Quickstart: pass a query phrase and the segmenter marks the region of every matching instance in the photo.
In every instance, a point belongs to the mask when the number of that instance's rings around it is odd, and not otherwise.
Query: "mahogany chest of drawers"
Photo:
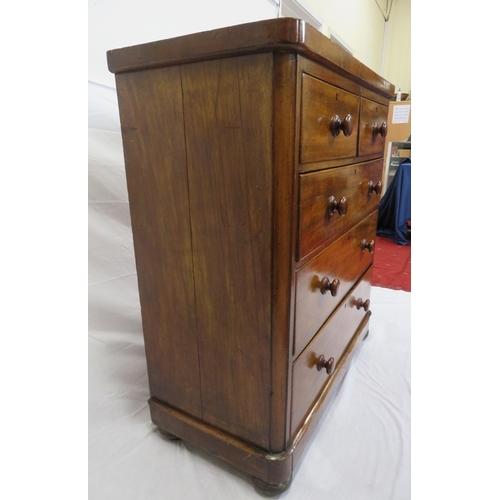
[[[149,403],[153,421],[165,435],[182,439],[208,451],[250,474],[258,486],[273,492],[285,489],[326,406],[338,389],[356,351],[368,333],[371,272],[381,183],[388,103],[394,87],[303,21],[285,17],[109,51],[108,64],[116,79],[151,399]]]

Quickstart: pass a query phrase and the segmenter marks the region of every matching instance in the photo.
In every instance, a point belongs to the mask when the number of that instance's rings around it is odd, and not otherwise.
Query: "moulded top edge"
[[[168,66],[218,58],[270,51],[276,51],[302,54],[321,63],[368,83],[371,87],[392,98],[395,87],[303,20],[292,18],[278,18],[226,27],[198,33],[111,50],[107,52],[108,69],[113,73],[121,73]]]

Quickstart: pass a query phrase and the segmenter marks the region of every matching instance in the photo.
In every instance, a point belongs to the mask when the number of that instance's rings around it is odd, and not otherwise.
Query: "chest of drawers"
[[[108,64],[116,79],[149,381],[151,419],[166,436],[180,438],[214,454],[251,475],[258,487],[279,492],[288,486],[321,415],[339,387],[359,346],[368,333],[370,284],[378,204],[380,199],[387,106],[395,88],[303,21],[287,18],[264,21],[109,51]]]

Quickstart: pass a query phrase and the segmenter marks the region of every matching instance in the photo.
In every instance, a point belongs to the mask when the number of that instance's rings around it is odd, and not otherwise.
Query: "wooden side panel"
[[[125,161],[140,298],[151,395],[194,416],[201,417],[200,379],[198,367],[198,346],[196,332],[194,292],[187,180],[180,72],[178,66],[116,76],[120,111]]]
[[[182,76],[194,263],[196,304],[198,319],[203,416],[205,422],[265,449],[269,446],[271,374],[272,192],[272,53],[190,64],[182,67]]]
[[[298,153],[295,139],[298,135],[297,104],[297,67],[295,54],[274,53],[274,121],[273,140],[274,146],[273,215],[273,252],[274,256],[273,275],[273,297],[272,328],[273,334],[272,375],[273,379],[270,444],[270,451],[277,453],[285,451],[288,443],[290,421],[288,417],[291,403],[291,340],[293,336],[293,303],[291,299],[293,287],[293,247],[296,236],[295,231],[298,215],[295,210],[298,187],[296,168]]]

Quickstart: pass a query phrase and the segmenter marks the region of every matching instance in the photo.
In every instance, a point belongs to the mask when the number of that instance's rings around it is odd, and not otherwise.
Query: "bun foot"
[[[270,484],[263,481],[255,477],[251,477],[253,482],[256,490],[261,494],[265,496],[275,496],[287,490],[291,486],[292,476],[286,481],[282,483],[278,484]]]
[[[168,440],[174,441],[177,440],[181,440],[178,437],[160,428],[158,428],[161,434],[165,436]]]

